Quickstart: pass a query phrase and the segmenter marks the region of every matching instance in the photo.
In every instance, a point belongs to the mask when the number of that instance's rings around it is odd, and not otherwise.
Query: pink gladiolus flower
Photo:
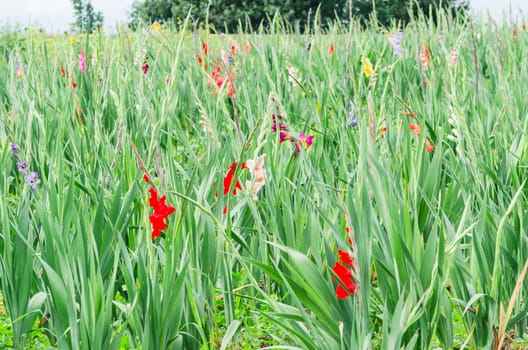
[[[145,62],[142,66],[141,68],[144,74],[148,74],[147,73],[150,67],[148,63]]]
[[[79,54],[79,69],[82,71],[80,72],[85,72],[87,69],[86,60],[86,56],[82,48]]]
[[[265,183],[264,160],[266,154],[263,154],[255,159],[246,161],[246,165],[252,177],[252,181],[248,180],[246,182],[246,188],[252,193],[255,200],[257,199],[257,194]]]
[[[299,138],[298,136],[298,141],[295,146],[297,152],[300,152],[300,147],[303,147],[305,150],[309,148],[312,144],[314,136],[313,135],[309,136],[307,136],[303,133],[300,133]]]
[[[456,66],[458,62],[458,54],[456,49],[452,47],[451,48],[450,56],[451,64],[452,66]]]
[[[291,66],[289,66],[288,69],[288,81],[294,86],[296,86],[298,81],[300,81],[300,80],[297,76],[298,71],[295,67]]]
[[[280,143],[281,143],[288,140],[294,141],[290,134],[286,132],[281,132],[279,133]]]

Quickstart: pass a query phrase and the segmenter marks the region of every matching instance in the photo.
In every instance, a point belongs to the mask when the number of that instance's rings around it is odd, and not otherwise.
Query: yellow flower
[[[77,40],[76,37],[72,37],[71,39],[71,43],[74,44],[78,41]]]
[[[157,31],[159,30],[161,26],[159,22],[156,21],[151,25],[150,30],[153,31]]]
[[[363,65],[363,71],[366,77],[370,77],[373,71],[373,66],[369,59],[363,56],[361,58],[361,62]]]

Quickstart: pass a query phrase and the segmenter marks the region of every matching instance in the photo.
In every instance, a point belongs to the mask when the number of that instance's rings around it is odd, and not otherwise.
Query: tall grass
[[[275,22],[270,33],[227,35],[165,27],[133,32],[121,28],[116,35],[47,36],[35,31],[2,35],[0,66],[1,154],[0,289],[13,326],[13,348],[23,350],[28,333],[39,326],[54,347],[62,349],[298,348],[365,349],[497,348],[526,336],[525,265],[528,259],[527,160],[528,108],[524,102],[528,34],[518,25],[467,24],[441,15],[435,23],[418,17],[403,29],[400,55],[388,40],[398,29],[330,27],[327,32],[310,35],[287,31]],[[153,207],[148,190],[153,187],[175,209],[160,237],[151,240]],[[346,289],[335,263],[344,263],[350,255],[355,292]],[[32,187],[16,165],[23,159],[42,182]],[[263,155],[265,180],[259,179],[250,163]],[[80,51],[86,56],[87,71],[79,69]],[[349,295],[339,299],[335,293],[340,285]],[[251,192],[260,181],[266,181],[258,194]],[[279,135],[281,122],[290,136]]]

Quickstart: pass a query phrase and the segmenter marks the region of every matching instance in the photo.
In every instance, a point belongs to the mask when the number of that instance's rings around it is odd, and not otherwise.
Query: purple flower
[[[403,37],[403,31],[399,30],[398,33],[389,35],[389,39],[392,45],[394,54],[398,56],[401,56],[401,41]]]
[[[24,161],[20,162],[17,162],[17,166],[19,171],[20,172],[24,174],[26,174],[26,173],[28,169],[28,163]]]
[[[10,147],[11,152],[15,153],[16,152],[20,151],[20,147],[17,145],[12,143],[11,142]]]
[[[353,115],[352,119],[351,119],[346,123],[351,126],[356,126],[358,122],[358,115],[357,113],[353,113],[355,110],[356,109],[354,104],[351,99],[349,101],[347,113],[348,118],[349,117]]]
[[[30,173],[25,175],[25,179],[27,184],[34,190],[36,190],[37,187],[41,182],[39,178],[39,176],[37,172],[32,172]]]
[[[352,126],[356,126],[358,123],[358,116],[359,115],[355,114],[352,119],[351,118],[348,122],[347,121],[348,125]]]

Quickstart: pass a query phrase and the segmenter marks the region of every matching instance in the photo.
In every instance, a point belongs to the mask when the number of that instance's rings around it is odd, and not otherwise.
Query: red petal
[[[229,192],[234,175],[234,170],[230,169],[227,174],[224,178],[224,192],[223,190],[224,197]]]
[[[342,250],[338,250],[338,253],[342,262],[347,265],[351,267],[353,266],[353,261],[350,256],[348,252]]]
[[[342,280],[352,277],[352,274],[349,269],[348,269],[340,263],[338,262],[337,261],[333,269],[334,273]]]
[[[158,195],[155,189],[151,187],[149,190],[149,191],[151,195],[149,199],[149,204],[151,208],[155,209],[158,205],[158,198],[157,200]]]
[[[342,285],[338,285],[337,289],[336,290],[336,294],[337,298],[342,299],[347,298],[350,294],[346,291]]]
[[[162,236],[161,235],[161,234],[159,230],[153,230],[151,234],[151,239],[154,240],[154,238]]]

